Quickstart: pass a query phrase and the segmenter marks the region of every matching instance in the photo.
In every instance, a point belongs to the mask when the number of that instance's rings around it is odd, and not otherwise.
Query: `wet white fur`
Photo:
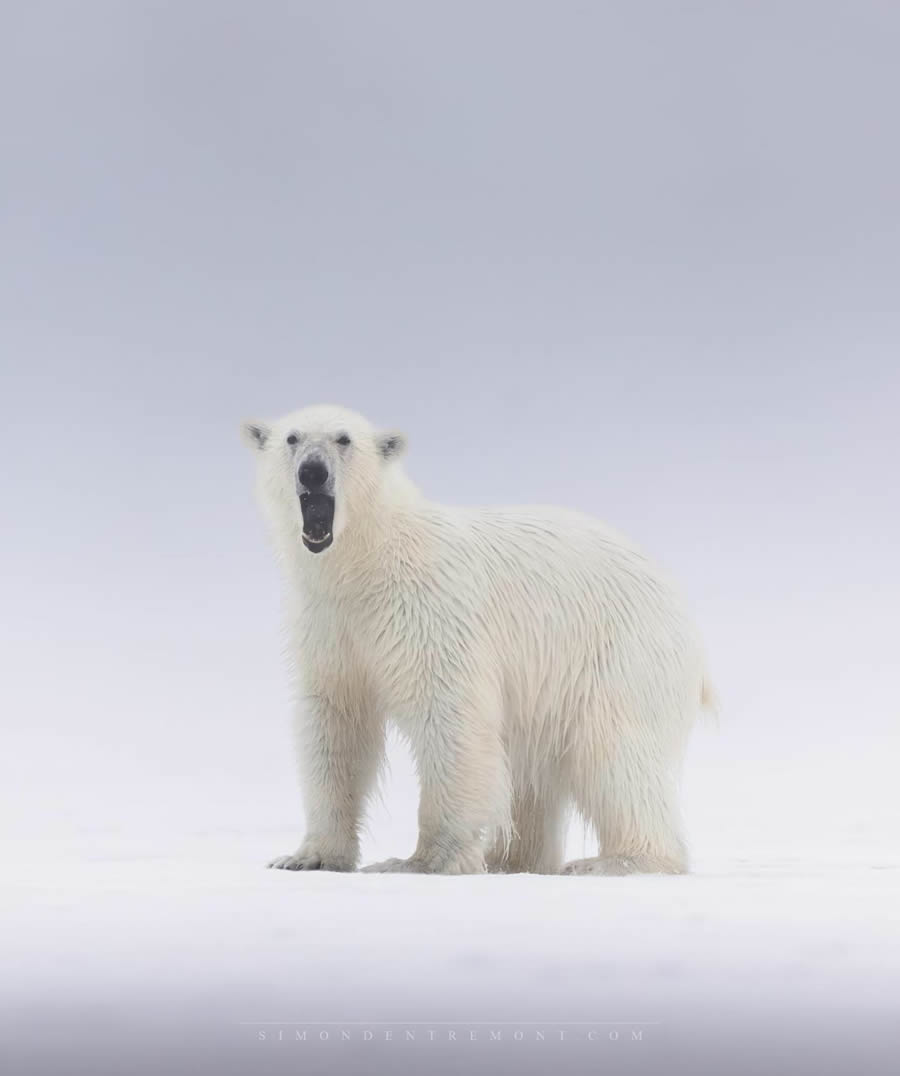
[[[297,726],[307,830],[298,851],[271,864],[292,869],[354,869],[359,859],[359,827],[382,762],[386,720],[393,721],[411,745],[421,784],[418,844],[411,859],[390,860],[371,869],[459,873],[485,870],[556,872],[562,867],[565,814],[572,806],[597,833],[601,855],[564,868],[573,873],[681,872],[688,866],[676,802],[676,784],[685,741],[701,706],[710,703],[702,647],[677,593],[663,575],[625,539],[592,518],[551,507],[475,509],[440,506],[425,500],[401,470],[402,437],[382,441],[365,419],[340,407],[311,407],[269,424],[245,424],[245,435],[258,452],[258,490],[286,580],[290,656],[297,672]],[[299,460],[310,450],[325,455],[336,478],[335,542],[323,553],[310,553],[301,542],[302,522],[294,477]],[[350,434],[352,445],[342,449],[334,441],[340,431]],[[301,439],[292,449],[285,440],[292,431]]]

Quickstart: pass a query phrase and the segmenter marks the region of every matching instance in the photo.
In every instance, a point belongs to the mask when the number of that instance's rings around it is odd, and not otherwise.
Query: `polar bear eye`
[[[351,440],[348,434],[342,433],[336,438],[336,442],[340,447],[345,447],[351,444]]]
[[[292,446],[297,444],[298,440],[297,434],[293,434],[288,435],[286,439],[288,445]]]

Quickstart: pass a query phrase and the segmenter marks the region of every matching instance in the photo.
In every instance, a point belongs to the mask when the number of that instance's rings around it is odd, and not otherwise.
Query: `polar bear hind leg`
[[[688,871],[688,858],[678,813],[676,773],[681,751],[675,744],[669,752],[657,740],[636,737],[617,745],[607,757],[589,754],[573,767],[573,792],[576,808],[597,835],[600,847],[598,856],[569,862],[563,869],[564,874],[624,875],[638,873],[683,874]]]

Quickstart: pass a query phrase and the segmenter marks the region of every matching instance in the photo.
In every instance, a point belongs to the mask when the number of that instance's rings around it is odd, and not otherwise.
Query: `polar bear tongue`
[[[310,552],[319,552],[331,545],[334,513],[334,498],[328,494],[303,492],[300,496],[300,503],[303,520],[303,543]]]

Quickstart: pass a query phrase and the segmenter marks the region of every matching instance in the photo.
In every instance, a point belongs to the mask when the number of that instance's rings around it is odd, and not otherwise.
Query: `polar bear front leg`
[[[420,781],[419,838],[414,854],[407,859],[391,859],[363,868],[369,872],[398,872],[460,874],[480,873],[485,870],[486,839],[509,829],[510,782],[496,713],[477,709],[456,709],[447,704],[434,707],[420,726],[410,733]]]
[[[355,712],[320,696],[303,699],[299,706],[296,722],[301,784],[306,817],[306,835],[295,853],[270,860],[268,866],[277,869],[355,871],[359,856],[359,830],[366,801],[374,783],[384,752],[384,726],[366,710]]]

